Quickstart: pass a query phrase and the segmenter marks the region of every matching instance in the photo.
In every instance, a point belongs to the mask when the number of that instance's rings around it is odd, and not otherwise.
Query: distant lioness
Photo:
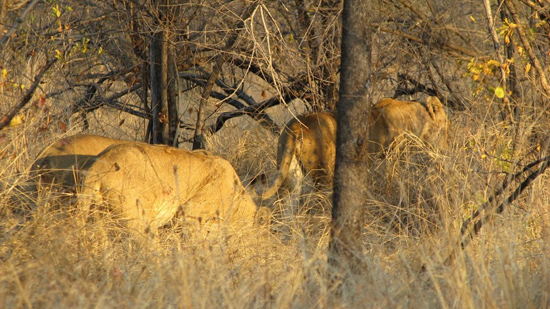
[[[231,164],[224,159],[204,151],[193,152],[162,145],[152,145],[137,142],[112,145],[102,152],[84,173],[81,190],[78,196],[80,205],[100,204],[106,206],[125,221],[130,228],[141,233],[165,225],[181,207],[186,219],[195,219],[203,225],[210,225],[214,223],[226,223],[252,226],[255,221],[256,215],[265,216],[268,209],[262,208],[259,212],[257,206],[245,190]]]
[[[431,95],[424,104],[418,102],[400,101],[389,98],[385,98],[376,103],[372,108],[369,117],[369,136],[368,153],[376,153],[386,149],[406,132],[413,134],[437,148],[444,149],[447,147],[449,122],[443,106],[437,97]]]
[[[69,137],[62,138],[41,151],[31,169],[31,174],[35,179],[39,190],[43,187],[49,187],[54,184],[54,189],[62,191],[67,191],[74,190],[75,186],[78,182],[80,171],[84,169],[91,164],[97,155],[111,145],[115,144],[129,142],[122,140],[115,139],[94,135],[77,134]]]
[[[273,196],[287,180],[290,172],[301,177],[300,171],[311,175],[317,183],[321,182],[330,185],[333,178],[336,148],[336,121],[333,113],[317,113],[300,116],[288,122],[279,138],[277,153],[277,175],[271,186],[261,194],[261,199],[267,199]],[[369,140],[367,146],[367,152],[373,154],[388,149],[392,143],[406,132],[414,134],[437,148],[447,148],[447,133],[449,124],[445,110],[437,97],[428,97],[425,104],[417,102],[402,101],[386,98],[381,100],[373,106],[366,120],[369,126]]]

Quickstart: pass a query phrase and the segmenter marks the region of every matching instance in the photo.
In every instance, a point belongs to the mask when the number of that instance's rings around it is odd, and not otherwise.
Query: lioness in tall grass
[[[368,153],[377,153],[389,148],[397,139],[402,138],[405,133],[413,134],[436,148],[443,149],[447,148],[449,123],[447,115],[441,103],[438,98],[434,96],[427,97],[426,104],[416,102],[395,100],[390,98],[385,98],[376,103],[372,108],[368,118],[369,126],[369,136]]]
[[[329,183],[332,178],[334,169],[336,132],[336,121],[332,113],[324,112],[311,114],[302,115],[289,121],[285,126],[278,139],[277,156],[277,164],[278,174],[270,188],[262,193],[262,199],[268,199],[276,193],[284,182],[293,182],[286,185],[292,188],[300,186],[304,173],[312,177],[315,183]],[[289,174],[293,175],[291,180]]]
[[[206,224],[216,218],[225,221],[251,223],[258,212],[257,223],[267,223],[269,212],[265,207],[257,211],[257,207],[246,192],[229,162],[204,150],[191,152],[166,146],[154,146],[143,143],[109,138],[101,136],[79,134],[58,140],[40,153],[32,169],[40,187],[67,192],[80,191],[79,198],[80,204],[87,208],[90,203],[101,203],[128,220],[130,226],[143,232],[146,227],[155,228],[167,223],[181,206],[185,216],[199,219]]]
[[[283,184],[290,185],[292,191],[297,189],[304,174],[311,175],[317,184],[331,185],[333,176],[336,150],[336,121],[333,113],[324,112],[299,116],[287,123],[278,140],[277,159],[277,175],[271,186],[261,194],[261,199],[267,199],[273,196]],[[373,154],[381,152],[385,150],[405,133],[412,133],[437,148],[447,148],[448,117],[438,97],[427,97],[426,103],[403,101],[386,98],[375,104],[366,118],[369,128],[367,152]],[[288,180],[290,174],[299,179]]]
[[[231,164],[224,159],[204,151],[193,152],[162,145],[152,145],[136,142],[112,145],[98,155],[97,159],[84,171],[81,189],[78,195],[79,205],[85,208],[92,204],[105,206],[126,223],[131,229],[141,233],[163,226],[181,209],[184,218],[193,220],[204,226],[210,226],[214,223],[226,223],[232,226],[249,226],[266,219],[270,212],[265,208],[259,209],[246,191]]]

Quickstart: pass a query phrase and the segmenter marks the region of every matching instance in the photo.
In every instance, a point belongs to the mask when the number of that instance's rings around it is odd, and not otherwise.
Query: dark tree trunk
[[[149,72],[151,91],[151,114],[150,129],[151,133],[150,142],[154,144],[164,144],[176,146],[175,139],[178,122],[177,80],[178,76],[175,61],[175,53],[174,48],[169,45],[173,38],[173,21],[178,15],[178,11],[177,7],[171,6],[167,0],[157,0],[152,3],[157,14],[156,25],[156,31],[151,35],[151,39],[149,51],[150,57]]]
[[[360,259],[362,252],[361,230],[362,224],[362,209],[365,204],[368,169],[366,148],[367,140],[367,122],[370,105],[368,99],[370,74],[371,70],[370,62],[372,35],[368,26],[371,22],[372,1],[366,0],[345,0],[343,14],[342,57],[340,88],[340,99],[337,109],[337,121],[338,129],[332,217],[332,226],[328,257],[331,283],[339,284],[335,288],[338,292],[342,287],[340,283],[345,283],[347,275],[351,272],[356,273],[361,270]]]
[[[151,93],[151,119],[152,125],[151,144],[165,144],[169,143],[168,105],[167,100],[167,52],[165,36],[165,31],[161,30],[154,33],[151,39],[150,50],[150,71]]]
[[[168,68],[167,77],[168,75],[167,93],[168,123],[169,127],[168,134],[168,140],[169,144],[175,147],[179,147],[176,140],[176,134],[177,128],[179,124],[178,101],[178,87],[179,85],[178,80],[178,76],[177,65],[175,61],[175,52],[173,47],[169,46],[167,50],[168,54],[167,64]]]

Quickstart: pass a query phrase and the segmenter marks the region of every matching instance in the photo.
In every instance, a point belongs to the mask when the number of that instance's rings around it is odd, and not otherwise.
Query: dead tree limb
[[[0,121],[0,130],[9,124],[13,117],[18,114],[23,107],[30,101],[45,73],[58,61],[57,57],[52,59],[48,59],[45,65],[41,69],[37,75],[35,76],[34,81],[23,97],[20,101],[12,110],[9,114],[3,117]]]
[[[519,172],[511,176],[509,179],[514,180],[518,179],[526,173],[532,171],[505,200],[497,205],[497,199],[506,189],[509,185],[508,179],[504,181],[500,188],[490,197],[488,201],[481,205],[472,217],[464,221],[460,232],[461,238],[459,245],[449,255],[445,261],[445,265],[451,265],[454,261],[459,251],[464,250],[469,243],[477,236],[485,223],[489,222],[493,215],[503,213],[505,209],[519,197],[522,193],[536,178],[544,173],[550,163],[550,155],[530,163]],[[540,166],[535,171],[531,169],[537,165]],[[422,270],[427,269],[423,265]]]
[[[279,129],[277,126],[263,111],[267,108],[280,104],[279,98],[272,98],[258,104],[254,106],[250,106],[240,110],[222,113],[217,119],[215,124],[209,127],[209,132],[216,132],[221,129],[226,121],[232,118],[244,115],[248,115],[254,119],[259,121],[260,124],[273,133],[277,135],[279,134]]]
[[[277,131],[278,134],[278,127],[272,119],[265,113],[265,109],[258,109],[257,106],[262,106],[257,103],[247,94],[241,89],[237,89],[228,85],[224,82],[216,78],[216,83],[227,95],[214,91],[210,91],[210,97],[217,99],[230,105],[238,109],[238,111],[227,113],[235,113],[228,119],[243,115],[247,115],[256,120],[260,120],[260,124],[272,132]],[[180,77],[190,81],[202,87],[206,85],[207,76],[203,74],[189,73],[180,73]],[[229,97],[234,93],[249,105],[248,106],[235,99]],[[249,107],[253,107],[251,112],[241,113],[239,110],[244,110]],[[278,100],[275,105],[279,104]],[[223,118],[226,116],[221,116],[219,117]],[[216,131],[220,129],[219,127]]]
[[[215,57],[213,70],[208,79],[203,90],[200,101],[196,124],[196,130],[193,139],[193,149],[204,149],[205,146],[203,133],[204,125],[204,110],[215,82],[222,70],[222,66],[225,61],[224,58],[224,54],[232,49],[237,42],[240,34],[239,32],[234,32],[229,36],[223,50]],[[240,21],[235,25],[234,29],[240,29],[244,27],[244,23],[253,13],[259,4],[259,1],[253,1],[249,6],[245,8]]]

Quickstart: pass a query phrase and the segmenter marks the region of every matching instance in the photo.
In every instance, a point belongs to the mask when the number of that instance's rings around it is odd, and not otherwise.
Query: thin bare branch
[[[550,98],[550,85],[546,76],[545,71],[534,51],[528,39],[517,11],[514,1],[510,0],[506,0],[505,2],[515,24],[517,24],[517,33],[528,56],[532,64],[539,76],[541,85],[546,96]]]
[[[13,25],[9,27],[9,29],[0,39],[0,45],[4,45],[9,39],[13,33],[17,30],[23,21],[24,21],[25,17],[28,13],[40,0],[33,0],[29,2],[27,6],[16,19]]]
[[[45,73],[58,61],[57,57],[52,59],[48,59],[46,63],[35,77],[34,81],[21,100],[12,110],[9,114],[3,117],[0,122],[0,130],[9,124],[13,117],[18,114],[23,107],[30,101]]]

